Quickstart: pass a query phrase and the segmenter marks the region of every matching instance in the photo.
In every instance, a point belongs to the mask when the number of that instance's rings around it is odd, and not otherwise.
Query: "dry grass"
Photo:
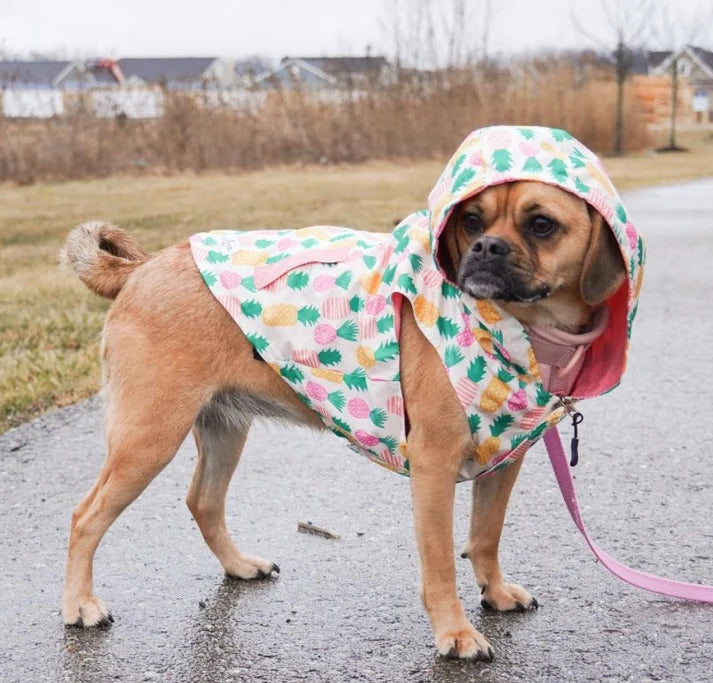
[[[648,150],[620,158],[605,159],[605,164],[620,192],[644,186],[670,184],[695,178],[713,176],[713,131],[709,130],[678,132],[678,143],[689,151],[678,153],[658,153]],[[654,147],[665,144],[668,139],[668,132],[662,131],[652,136]]]
[[[52,407],[65,405],[96,392],[99,385],[99,334],[108,302],[89,293],[72,273],[56,267],[57,253],[67,232],[74,225],[91,218],[104,217],[130,230],[145,246],[154,250],[179,240],[198,230],[222,227],[295,227],[318,223],[344,224],[367,229],[389,229],[397,219],[422,205],[427,191],[439,172],[438,164],[415,164],[404,168],[391,164],[372,163],[363,166],[288,168],[232,176],[218,175],[107,179],[23,187],[0,186],[0,251],[0,433]]]
[[[281,168],[238,175],[189,175],[115,178],[24,187],[0,186],[0,250],[0,433],[54,406],[62,406],[96,392],[100,382],[98,344],[102,322],[108,303],[89,293],[72,274],[56,268],[56,255],[68,230],[77,223],[96,217],[110,219],[131,231],[148,248],[157,249],[177,241],[196,231],[221,227],[298,227],[317,223],[340,224],[365,229],[390,229],[394,221],[424,205],[426,194],[438,175],[443,162],[424,162],[405,165],[383,162],[373,162],[358,166]],[[623,189],[709,175],[713,175],[713,140],[699,135],[681,137],[693,149],[687,154],[645,155],[608,160],[607,165],[618,186]]]
[[[592,149],[604,153],[613,146],[616,87],[608,74],[576,65],[567,57],[545,56],[534,60],[418,74],[400,73],[395,83],[380,85],[376,83],[317,96],[306,91],[291,90],[261,93],[267,97],[257,110],[207,107],[199,94],[188,96],[165,92],[165,114],[157,120],[97,119],[91,113],[91,102],[79,97],[71,114],[46,121],[0,119],[0,181],[15,181],[25,185],[40,181],[105,177],[119,173],[252,170],[278,164],[315,163],[325,159],[332,163],[358,163],[370,160],[408,160],[441,159],[452,151],[470,130],[494,123],[511,124],[535,123],[566,129]],[[648,136],[635,102],[627,97],[624,110],[624,132],[627,151],[645,148]]]

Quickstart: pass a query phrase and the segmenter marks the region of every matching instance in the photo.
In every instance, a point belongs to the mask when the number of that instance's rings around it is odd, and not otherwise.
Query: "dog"
[[[241,327],[208,285],[216,280],[200,270],[196,247],[212,237],[180,243],[150,257],[124,230],[96,221],[76,228],[67,239],[63,257],[93,292],[116,300],[106,316],[102,348],[107,411],[106,428],[107,456],[96,482],[72,516],[63,606],[64,624],[87,627],[108,625],[113,616],[92,588],[93,557],[101,538],[116,518],[169,462],[191,429],[197,446],[198,459],[186,502],[205,540],[229,576],[245,580],[269,578],[280,571],[275,562],[239,551],[225,526],[224,499],[253,418],[264,417],[319,429],[329,428],[366,450],[368,442],[316,410],[319,396],[302,397],[274,361],[256,349],[255,334]],[[438,275],[460,306],[496,313],[525,339],[522,329],[556,329],[575,336],[590,329],[595,312],[607,307],[618,336],[635,302],[632,289],[640,284],[639,268],[627,268],[625,231],[609,229],[619,218],[602,201],[586,201],[568,185],[516,172],[509,179],[495,163],[493,183],[479,171],[492,163],[471,150],[501,144],[504,129],[511,139],[525,141],[525,159],[534,158],[532,137],[513,127],[498,127],[474,132],[449,162],[441,182],[457,189],[446,202],[438,184],[430,198],[430,214],[419,213],[408,225],[439,221],[430,242],[409,228],[426,255],[430,250],[439,268],[422,276],[429,286]],[[454,492],[466,460],[478,469],[474,479],[470,531],[464,554],[471,560],[483,607],[504,612],[537,608],[537,600],[522,586],[505,582],[498,561],[498,547],[509,497],[529,443],[567,413],[557,395],[540,402],[542,387],[536,380],[540,422],[528,440],[513,440],[517,457],[491,467],[493,448],[481,459],[485,442],[503,442],[503,435],[479,438],[442,356],[429,334],[443,325],[424,321],[430,314],[419,291],[398,296],[398,379],[403,402],[404,446],[412,488],[414,521],[421,568],[421,597],[432,624],[437,651],[444,656],[491,661],[493,647],[470,623],[456,592],[453,529]],[[487,352],[487,362],[512,369],[510,379],[493,380],[498,388],[510,381],[523,398],[530,390],[527,368],[511,358],[497,331],[474,337],[464,325],[462,347]],[[541,166],[546,167],[557,131],[532,129],[546,139]],[[607,380],[608,390],[623,369],[623,359]],[[480,389],[480,407],[492,399],[490,388]],[[590,187],[596,183],[596,167],[584,176]],[[262,261],[259,270],[290,261],[276,256],[273,265]],[[607,352],[617,351],[622,344],[608,339]],[[470,163],[478,172],[459,182]],[[399,263],[417,264],[423,274],[422,264],[410,256]],[[384,262],[371,265],[380,275],[386,272]],[[539,379],[537,363],[530,363],[530,373]],[[408,238],[396,228],[397,245]],[[527,412],[514,400],[510,410]],[[219,239],[241,239],[240,235],[224,234]],[[368,276],[359,286],[373,285]]]

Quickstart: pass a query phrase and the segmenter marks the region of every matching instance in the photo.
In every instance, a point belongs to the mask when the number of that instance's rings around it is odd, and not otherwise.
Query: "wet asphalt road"
[[[244,550],[275,560],[283,568],[279,579],[254,584],[227,581],[183,503],[196,455],[192,443],[186,443],[172,463],[106,534],[95,561],[95,591],[106,601],[117,620],[109,630],[64,629],[59,610],[70,512],[91,485],[103,458],[101,401],[94,399],[44,417],[0,437],[0,680],[5,681],[348,681],[528,681],[711,680],[713,667],[713,607],[679,602],[638,591],[618,581],[596,564],[569,519],[541,445],[528,455],[511,503],[502,549],[502,563],[507,577],[529,587],[542,605],[537,613],[493,615],[481,612],[469,562],[458,562],[459,590],[470,616],[495,647],[496,660],[488,665],[441,660],[436,654],[426,616],[417,598],[417,562],[412,530],[408,481],[352,454],[334,436],[256,425],[229,493],[228,522]],[[648,268],[625,384],[605,398],[585,404],[577,479],[584,516],[595,539],[617,558],[645,570],[685,580],[713,583],[713,344],[713,180],[628,194],[627,205],[648,240]],[[461,546],[467,531],[469,484],[458,486],[456,548]],[[339,541],[296,533],[297,522],[307,520],[339,532]]]

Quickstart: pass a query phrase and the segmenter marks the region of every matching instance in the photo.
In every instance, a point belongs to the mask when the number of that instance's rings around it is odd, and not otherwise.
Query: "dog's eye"
[[[481,217],[477,214],[469,213],[471,214],[465,214],[463,218],[463,223],[464,229],[468,232],[474,233],[482,230],[483,226]]]
[[[530,222],[529,227],[531,232],[538,237],[546,237],[552,234],[557,229],[557,224],[550,219],[544,216],[534,216]]]

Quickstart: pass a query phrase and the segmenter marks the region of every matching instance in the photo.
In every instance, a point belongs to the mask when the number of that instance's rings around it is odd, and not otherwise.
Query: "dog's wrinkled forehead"
[[[509,218],[518,224],[535,215],[541,215],[551,219],[566,227],[574,222],[588,221],[587,205],[582,199],[560,188],[534,181],[519,181],[492,186],[463,201],[459,208],[461,214],[474,213],[479,215],[486,226],[499,218]]]

